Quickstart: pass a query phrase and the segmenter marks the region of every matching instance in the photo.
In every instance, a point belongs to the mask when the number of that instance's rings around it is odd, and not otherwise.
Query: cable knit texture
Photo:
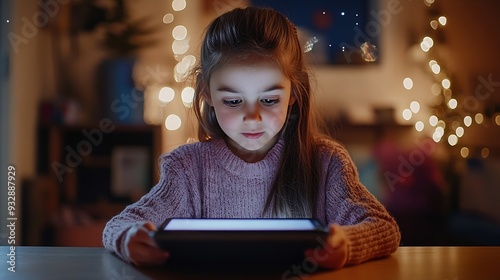
[[[184,145],[161,157],[161,175],[158,184],[147,194],[135,203],[130,205],[108,222],[103,232],[103,243],[106,248],[114,252],[127,261],[124,245],[124,233],[134,224],[144,221],[152,221],[157,227],[165,220],[172,217],[187,218],[269,218],[262,214],[267,196],[272,186],[284,145],[283,140],[279,140],[262,161],[251,163],[247,163],[232,153],[223,140],[216,139],[205,142],[201,142]],[[317,219],[326,224],[339,224],[346,230],[349,250],[347,264],[356,264],[370,259],[382,257],[393,253],[399,245],[400,233],[397,224],[375,197],[360,183],[356,169],[346,150],[339,144],[331,140],[322,140],[318,142],[322,167],[317,204]]]

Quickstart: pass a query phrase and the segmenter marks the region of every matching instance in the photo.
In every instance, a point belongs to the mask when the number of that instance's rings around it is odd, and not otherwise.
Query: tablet
[[[328,234],[328,228],[316,219],[185,219],[173,218],[165,221],[152,236],[159,247],[169,252],[171,261],[200,262],[218,262],[223,261],[228,262],[267,263],[271,262],[288,263],[304,259],[304,253],[306,249],[314,249],[322,246]]]

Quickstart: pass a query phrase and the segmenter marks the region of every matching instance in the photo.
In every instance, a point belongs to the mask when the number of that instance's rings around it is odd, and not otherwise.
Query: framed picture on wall
[[[326,0],[305,1],[301,0],[251,0],[251,5],[261,7],[269,7],[279,11],[289,18],[298,28],[298,34],[308,62],[315,64],[338,65],[365,65],[378,62],[380,47],[378,43],[383,24],[376,0],[342,0],[338,1]]]

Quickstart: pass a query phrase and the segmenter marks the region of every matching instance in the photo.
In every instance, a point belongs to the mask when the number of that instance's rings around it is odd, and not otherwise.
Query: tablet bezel
[[[305,249],[314,249],[323,246],[328,235],[328,228],[317,219],[301,218],[292,220],[308,220],[314,225],[314,229],[294,230],[165,230],[165,226],[171,221],[178,218],[171,218],[163,222],[156,232],[152,232],[152,237],[160,248],[168,252],[174,260],[185,260],[192,261],[201,260],[206,261],[207,257],[211,260],[250,261],[266,262],[280,260],[286,262],[303,258]],[[262,219],[223,219],[227,220],[264,220]],[[277,218],[265,220],[283,220]]]

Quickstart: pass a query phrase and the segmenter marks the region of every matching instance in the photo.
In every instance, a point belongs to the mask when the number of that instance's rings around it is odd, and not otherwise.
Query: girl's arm
[[[385,208],[360,182],[356,168],[346,150],[336,143],[330,158],[326,176],[325,197],[326,218],[329,225],[338,224],[337,234],[346,237],[341,242],[345,241],[346,259],[345,265],[361,263],[368,260],[389,255],[398,249],[401,238],[398,225]],[[337,240],[334,231],[330,239]]]
[[[145,195],[138,201],[128,206],[119,214],[114,217],[107,223],[103,232],[103,243],[104,247],[114,252],[124,260],[131,261],[125,248],[126,244],[127,231],[133,227],[137,228],[140,225],[150,221],[156,228],[169,217],[191,217],[192,213],[189,196],[188,180],[186,179],[186,175],[180,161],[172,155],[168,155],[163,158],[160,166],[161,174],[159,182]]]

